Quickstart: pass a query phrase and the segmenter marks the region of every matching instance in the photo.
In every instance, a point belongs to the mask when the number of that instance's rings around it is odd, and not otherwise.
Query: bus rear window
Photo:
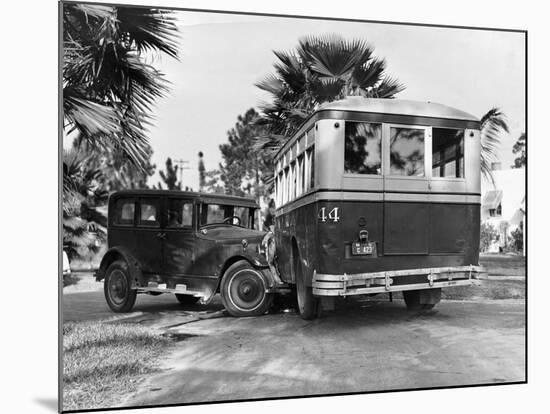
[[[432,176],[437,177],[464,178],[464,130],[460,130],[441,128],[433,128],[432,137]]]
[[[425,133],[424,129],[408,128],[402,128],[392,127],[390,130],[390,174],[404,176],[424,176],[424,147]]]
[[[345,124],[345,142],[344,165],[345,173],[379,175],[381,174],[381,124],[353,122],[347,121]]]

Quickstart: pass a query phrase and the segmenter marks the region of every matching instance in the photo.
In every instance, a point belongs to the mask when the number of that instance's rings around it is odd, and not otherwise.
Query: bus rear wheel
[[[271,306],[273,299],[273,294],[266,292],[268,284],[261,270],[255,269],[251,264],[244,260],[240,260],[229,267],[224,274],[221,282],[220,291],[223,305],[231,315],[236,317],[257,316],[263,315]]]
[[[305,320],[311,320],[317,318],[320,313],[320,300],[312,294],[312,288],[306,285],[305,276],[301,262],[297,256],[294,262],[294,268],[296,280],[297,307],[301,318]]]

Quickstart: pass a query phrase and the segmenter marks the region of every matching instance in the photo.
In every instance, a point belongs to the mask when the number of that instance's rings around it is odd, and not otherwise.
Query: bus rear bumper
[[[426,289],[433,289],[447,287],[477,285],[482,278],[486,275],[486,271],[482,266],[465,266],[432,268],[414,269],[369,273],[347,274],[324,274],[314,271],[312,283],[313,294],[319,296],[344,296],[413,290]],[[393,284],[397,278],[405,278],[409,276],[425,276],[425,282],[419,282],[417,277],[415,283],[401,283],[407,279],[401,279],[399,284]]]

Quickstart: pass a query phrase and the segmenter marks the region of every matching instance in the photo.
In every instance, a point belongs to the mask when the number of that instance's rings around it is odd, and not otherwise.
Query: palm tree
[[[145,62],[144,55],[155,53],[177,58],[177,28],[171,12],[150,8],[64,3],[63,8],[63,100],[64,134],[73,138],[74,149],[64,154],[63,165],[63,215],[64,245],[70,256],[80,256],[97,250],[98,242],[104,241],[106,221],[104,207],[107,194],[107,177],[102,175],[99,160],[103,157],[114,159],[119,172],[140,169],[134,176],[141,179],[151,173],[150,157],[152,151],[147,138],[147,127],[151,121],[150,109],[155,100],[165,94],[168,90],[163,74]],[[132,168],[123,168],[131,162]]]
[[[500,143],[500,135],[504,132],[508,133],[509,129],[506,118],[506,116],[499,108],[495,107],[482,116],[481,121],[480,135],[481,147],[481,163],[480,163],[482,175],[494,184],[494,178],[492,174],[491,164],[497,160],[497,153]]]
[[[354,95],[358,96],[382,98],[392,98],[405,88],[394,78],[386,75],[386,61],[373,56],[374,48],[361,39],[347,40],[338,35],[333,34],[322,36],[310,36],[300,39],[297,48],[290,52],[273,51],[278,60],[274,65],[275,71],[255,85],[273,96],[273,102],[262,105],[262,117],[257,122],[269,131],[268,135],[257,138],[255,147],[269,157],[276,153],[301,124],[320,104]],[[266,183],[271,183],[272,177],[268,175],[263,178]]]
[[[177,59],[176,28],[175,19],[170,12],[148,8],[78,4],[63,4],[63,96],[64,131],[67,135],[72,134],[96,149],[114,148],[122,153],[132,162],[138,165],[146,158],[149,147],[146,133],[151,117],[149,113],[154,100],[167,92],[167,83],[162,74],[143,60],[143,53],[164,53]]]
[[[355,95],[382,98],[391,98],[405,88],[396,79],[385,75],[386,61],[373,56],[374,49],[365,41],[357,39],[348,41],[338,35],[317,36],[302,37],[294,51],[289,52],[273,51],[278,60],[274,65],[276,74],[270,74],[255,85],[261,89],[270,93],[273,97],[273,102],[263,105],[263,123],[268,126],[271,134],[290,136],[304,119],[323,103]]]
[[[97,251],[100,244],[105,240],[107,219],[104,205],[107,200],[108,194],[101,183],[101,171],[87,167],[87,156],[77,150],[72,149],[63,153],[64,178],[63,183],[64,188],[63,195],[63,248],[71,259],[84,256]]]

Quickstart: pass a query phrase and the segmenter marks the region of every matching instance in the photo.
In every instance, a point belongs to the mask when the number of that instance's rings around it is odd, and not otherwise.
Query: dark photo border
[[[58,50],[58,105],[59,109],[58,128],[58,242],[59,249],[58,260],[58,273],[62,275],[62,251],[63,239],[62,216],[62,197],[63,175],[62,163],[63,151],[63,80],[62,76],[63,62],[63,4],[80,4],[141,7],[145,8],[152,7],[160,9],[218,14],[239,15],[282,18],[290,19],[295,18],[303,19],[361,23],[369,23],[418,27],[428,27],[482,31],[512,32],[524,35],[525,61],[525,133],[528,134],[528,71],[528,31],[520,29],[507,29],[495,27],[484,27],[392,21],[317,16],[313,15],[300,15],[223,10],[177,7],[157,6],[153,0],[147,6],[138,4],[109,2],[111,3],[79,1],[59,1],[58,6],[58,35],[59,39]],[[67,413],[82,412],[90,412],[187,406],[282,400],[371,394],[400,393],[410,391],[422,391],[448,389],[490,387],[506,385],[528,384],[528,279],[527,275],[528,249],[528,219],[526,213],[524,226],[525,238],[526,274],[525,283],[526,287],[525,310],[525,381],[516,381],[488,384],[481,384],[402,389],[396,390],[385,390],[361,392],[331,393],[327,394],[266,398],[253,398],[192,403],[167,404],[74,410],[63,410],[63,284],[58,277],[58,352],[59,364],[58,377],[59,385],[58,389],[59,411]],[[525,204],[528,211],[528,170],[526,164],[525,177]]]

